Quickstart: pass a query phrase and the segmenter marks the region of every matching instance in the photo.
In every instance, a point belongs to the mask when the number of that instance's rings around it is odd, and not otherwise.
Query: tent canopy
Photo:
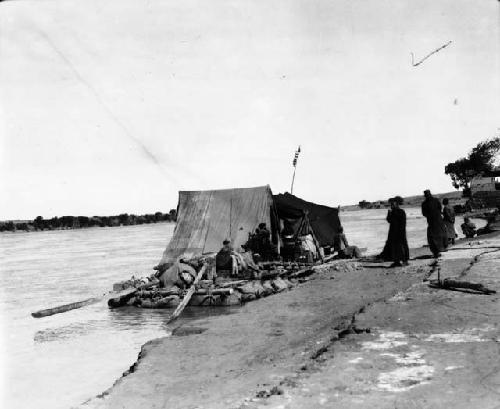
[[[317,240],[320,246],[324,246],[328,245],[333,246],[333,241],[335,236],[338,232],[340,226],[340,222],[338,214],[338,209],[306,201],[288,193],[280,194],[274,196],[274,201],[279,218],[288,222],[287,224],[293,228],[305,225],[299,221],[303,220],[305,214]]]
[[[258,187],[203,191],[180,191],[177,213],[177,223],[172,238],[163,254],[160,264],[173,261],[181,257],[190,258],[217,251],[221,248],[224,239],[230,238],[235,249],[246,243],[250,232],[254,232],[260,223],[266,223],[272,234],[274,241],[278,238],[277,226],[271,188],[267,185]]]

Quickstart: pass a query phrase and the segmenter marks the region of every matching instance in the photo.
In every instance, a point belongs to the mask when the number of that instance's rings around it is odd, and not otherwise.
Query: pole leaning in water
[[[192,296],[196,290],[196,286],[201,279],[206,270],[208,266],[208,263],[205,263],[200,270],[197,275],[191,286],[184,297],[181,303],[179,304],[174,312],[168,320],[167,323],[168,324],[177,319],[184,309],[189,302]]]
[[[296,152],[295,151],[293,162],[292,162],[294,169],[291,186],[291,190],[290,193],[293,194],[293,189],[295,177],[296,169],[297,164],[299,155],[301,151],[301,149],[300,144],[299,146]]]
[[[149,283],[136,287],[129,288],[118,292],[112,291],[108,293],[98,297],[94,297],[81,301],[71,303],[59,306],[38,311],[31,313],[32,317],[36,318],[40,318],[62,313],[97,303],[108,299],[108,303],[112,300],[116,299],[120,299],[126,297],[130,298],[136,292],[141,289],[146,289],[158,284],[158,279]]]

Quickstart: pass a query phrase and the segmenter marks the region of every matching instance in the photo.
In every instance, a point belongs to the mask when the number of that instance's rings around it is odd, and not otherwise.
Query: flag
[[[293,164],[294,167],[296,167],[299,155],[301,151],[300,144],[297,150],[294,155]]]

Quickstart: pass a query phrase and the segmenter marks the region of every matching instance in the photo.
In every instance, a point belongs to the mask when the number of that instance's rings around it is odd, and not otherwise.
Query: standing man
[[[444,198],[442,202],[443,204],[443,213],[442,213],[447,232],[448,242],[450,244],[455,244],[456,233],[454,223],[455,225],[455,213],[453,208],[449,204],[448,198]]]
[[[404,265],[408,265],[409,255],[409,248],[406,233],[406,214],[404,210],[399,207],[403,204],[403,200],[401,196],[397,196],[388,200],[392,208],[388,212],[386,219],[390,225],[386,244],[384,248],[384,258],[394,262],[390,267],[395,267]]]
[[[448,236],[445,224],[444,223],[441,212],[442,208],[440,201],[432,196],[430,190],[424,190],[425,201],[422,204],[422,214],[426,217],[428,225],[427,232],[427,238],[430,249],[434,256],[436,258],[440,256],[442,251],[446,251],[448,244]]]

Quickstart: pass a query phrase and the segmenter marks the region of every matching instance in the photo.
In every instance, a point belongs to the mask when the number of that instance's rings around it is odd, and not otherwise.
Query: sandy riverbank
[[[434,260],[422,257],[428,249],[412,251],[414,259],[410,267],[389,269],[387,263],[362,262],[339,267],[332,263],[318,270],[311,280],[290,291],[249,303],[233,314],[217,317],[208,324],[201,319],[175,331],[176,335],[151,341],[144,346],[132,373],[122,378],[104,394],[85,403],[85,408],[166,408],[298,407],[302,408],[334,405],[340,407],[395,407],[443,407],[468,402],[464,407],[491,407],[498,398],[499,295],[486,296],[431,289],[422,281],[435,274]],[[460,243],[442,257],[440,264],[443,276],[456,276],[465,271],[465,277],[500,291],[499,257],[500,239],[498,235]]]

